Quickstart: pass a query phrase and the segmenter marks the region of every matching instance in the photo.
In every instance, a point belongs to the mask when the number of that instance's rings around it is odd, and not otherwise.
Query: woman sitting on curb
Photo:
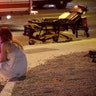
[[[0,76],[5,80],[11,81],[14,80],[19,80],[23,78],[23,80],[26,76],[27,66],[27,62],[25,54],[23,50],[23,48],[21,44],[14,39],[13,39],[12,35],[10,31],[7,27],[0,27],[0,45],[1,49],[0,52],[1,50],[0,55]]]

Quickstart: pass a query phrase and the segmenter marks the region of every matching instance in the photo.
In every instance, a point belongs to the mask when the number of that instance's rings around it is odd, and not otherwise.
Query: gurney
[[[72,33],[76,35],[77,38],[78,36],[78,30],[84,30],[84,35],[87,37],[89,37],[88,28],[89,30],[87,23],[87,17],[84,17],[83,14],[87,12],[87,7],[78,5],[78,8],[74,8],[67,12],[62,13],[58,18],[39,18],[28,20],[28,24],[26,25],[24,25],[24,31],[23,35],[25,35],[29,36],[29,44],[31,45],[35,43],[34,40],[35,38],[35,40],[39,40],[43,42],[46,42],[46,40],[53,39],[54,42],[58,42],[59,36],[62,35],[68,39],[68,40],[72,40],[72,38],[70,38],[67,36],[62,34],[61,31],[67,30],[70,29],[72,30]]]

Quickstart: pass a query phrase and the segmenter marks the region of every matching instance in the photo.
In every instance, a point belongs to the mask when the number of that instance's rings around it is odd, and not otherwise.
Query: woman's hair
[[[12,34],[9,28],[7,27],[0,27],[0,35],[2,42],[1,43],[8,41],[11,41],[15,43],[21,48],[23,49],[23,47],[19,41],[17,39],[13,38]]]
[[[11,32],[8,27],[0,27],[0,35],[2,42],[8,41],[12,40],[12,36]]]

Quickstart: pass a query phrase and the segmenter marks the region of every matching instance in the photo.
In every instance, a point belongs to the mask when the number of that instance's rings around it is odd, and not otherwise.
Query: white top
[[[14,43],[13,42],[11,46],[12,50],[9,54],[8,52],[8,56],[7,54],[8,61],[0,63],[1,67],[0,68],[0,73],[4,75],[6,79],[10,79],[15,77],[19,77],[25,74],[26,74],[27,68],[27,62],[26,57],[22,49],[21,49]]]

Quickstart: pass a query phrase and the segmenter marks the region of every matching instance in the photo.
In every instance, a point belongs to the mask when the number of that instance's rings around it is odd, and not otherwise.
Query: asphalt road
[[[12,33],[13,33],[15,37],[21,41],[23,45],[27,45],[28,43],[29,38],[26,36],[24,36],[22,35],[24,30],[24,27],[23,27],[29,19],[38,18],[42,18],[42,17],[44,18],[49,17],[47,18],[52,17],[57,17],[63,13],[64,12],[70,10],[70,8],[71,8],[75,5],[80,4],[87,5],[89,10],[88,11],[87,15],[86,13],[89,30],[90,36],[89,38],[96,38],[96,11],[95,2],[82,2],[82,0],[78,2],[75,0],[73,0],[75,1],[68,4],[66,9],[61,9],[61,10],[51,7],[53,8],[47,8],[34,10],[39,12],[37,13],[39,14],[33,15],[35,14],[27,15],[18,16],[14,16],[9,20],[7,20],[4,16],[0,22],[0,25],[5,25],[9,27],[11,30],[12,28]],[[85,37],[84,36],[83,31],[80,31],[80,34],[78,38],[75,37],[72,33],[73,32],[64,32],[64,34],[65,34],[71,38],[73,38],[73,41],[76,40],[89,39]],[[40,40],[38,43],[42,43]],[[68,31],[70,31],[69,29]],[[61,39],[60,41],[62,41]],[[48,42],[50,42],[49,40]],[[64,39],[65,41],[65,38]]]

